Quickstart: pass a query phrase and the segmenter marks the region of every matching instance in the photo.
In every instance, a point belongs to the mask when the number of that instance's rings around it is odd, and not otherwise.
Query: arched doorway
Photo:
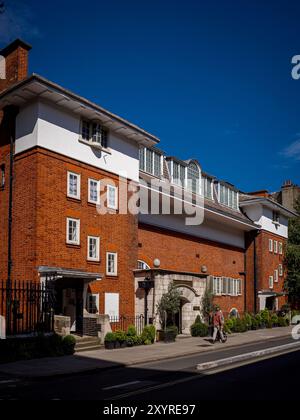
[[[180,301],[180,308],[179,312],[175,315],[175,323],[177,327],[180,334],[190,334],[190,327],[194,320],[193,318],[195,317],[193,309],[193,305],[199,300],[199,296],[198,296],[193,288],[189,286],[183,285],[179,285],[175,287],[179,290],[181,296]]]

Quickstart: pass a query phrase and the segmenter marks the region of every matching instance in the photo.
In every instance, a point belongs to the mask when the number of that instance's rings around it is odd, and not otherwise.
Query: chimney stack
[[[0,77],[0,93],[8,88],[14,84],[26,78],[28,74],[28,53],[31,49],[30,45],[19,39],[17,39],[0,51],[0,56],[2,56],[2,65],[1,67],[2,71]]]

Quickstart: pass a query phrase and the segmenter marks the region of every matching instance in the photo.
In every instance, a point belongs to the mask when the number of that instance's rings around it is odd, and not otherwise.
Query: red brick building
[[[73,331],[84,333],[84,320],[95,313],[113,316],[143,314],[145,310],[144,290],[139,287],[139,280],[152,279],[155,287],[149,291],[147,314],[157,322],[156,305],[161,294],[171,283],[180,289],[182,296],[182,309],[177,320],[181,330],[187,332],[190,324],[200,312],[202,296],[206,287],[210,287],[225,313],[235,308],[238,312],[251,311],[267,306],[276,307],[283,303],[283,252],[287,234],[287,221],[294,213],[267,198],[244,194],[231,185],[203,172],[196,160],[183,161],[174,157],[168,157],[156,147],[158,138],[118,116],[38,75],[27,76],[29,44],[17,40],[0,52],[6,58],[6,79],[0,81],[0,163],[1,173],[0,196],[0,278],[42,281],[50,278],[55,284],[57,295],[57,313],[71,318]],[[138,188],[141,202],[146,191],[154,191],[155,198],[147,196],[143,203],[158,207],[158,211],[128,211]],[[186,222],[190,210],[199,211],[199,223],[190,224]],[[170,212],[163,214],[162,207],[165,200],[169,202]],[[175,208],[186,204],[187,208],[179,214]],[[152,185],[153,181],[162,183],[157,187]]]

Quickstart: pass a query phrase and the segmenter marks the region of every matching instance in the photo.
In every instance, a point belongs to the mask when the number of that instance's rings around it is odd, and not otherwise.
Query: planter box
[[[176,336],[177,336],[172,330],[172,332],[160,330],[157,330],[157,335],[156,333],[157,341],[162,341],[166,343],[173,342],[177,341],[176,340]]]
[[[105,349],[109,349],[110,350],[115,348],[115,342],[105,342],[104,345],[105,345]]]

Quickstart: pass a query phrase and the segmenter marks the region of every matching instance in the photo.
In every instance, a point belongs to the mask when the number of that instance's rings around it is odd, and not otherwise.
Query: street
[[[212,399],[294,399],[298,397],[298,388],[292,384],[298,380],[300,372],[300,351],[296,351],[263,360],[258,360],[251,364],[235,366],[228,370],[199,373],[196,369],[198,363],[220,359],[294,342],[291,338],[281,338],[259,343],[223,350],[221,343],[216,345],[217,350],[201,354],[128,367],[99,371],[71,376],[47,378],[29,381],[23,380],[16,381],[12,378],[0,378],[0,400],[88,400],[143,401],[198,401]]]

